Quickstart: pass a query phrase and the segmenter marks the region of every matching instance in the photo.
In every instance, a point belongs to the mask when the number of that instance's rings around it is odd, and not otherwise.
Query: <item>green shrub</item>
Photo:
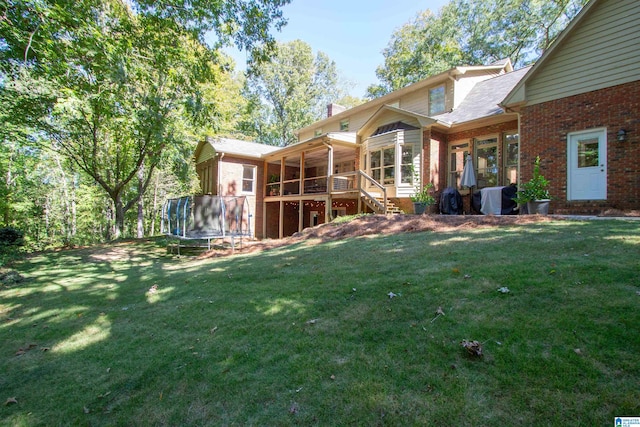
[[[18,246],[23,244],[24,233],[20,230],[12,227],[4,227],[0,229],[0,248],[11,246]]]

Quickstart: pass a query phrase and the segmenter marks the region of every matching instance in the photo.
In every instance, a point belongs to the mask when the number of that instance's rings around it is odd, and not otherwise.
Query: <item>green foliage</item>
[[[395,31],[383,53],[386,62],[375,71],[381,83],[368,88],[368,98],[380,96],[456,66],[488,64],[509,57],[517,68],[532,63],[546,50],[568,23],[588,0],[566,0],[555,2],[544,0],[489,0],[483,1],[453,0],[442,8],[437,15],[428,10],[418,13],[415,19]]]
[[[434,197],[431,193],[432,188],[434,187],[433,183],[428,183],[420,189],[415,191],[410,197],[413,202],[419,203],[423,203],[428,205],[432,205],[436,203],[436,201]]]
[[[540,157],[537,155],[534,165],[532,178],[527,182],[523,184],[522,189],[518,191],[516,196],[513,200],[520,204],[525,204],[530,201],[550,199],[550,195],[548,190],[549,182],[540,172]]]
[[[170,0],[159,3],[147,0],[117,1],[26,0],[6,2],[0,6],[0,89],[0,140],[11,149],[0,153],[0,168],[3,178],[0,188],[0,206],[4,225],[19,223],[27,233],[27,241],[34,245],[63,244],[130,233],[131,228],[125,221],[145,220],[128,214],[133,206],[141,206],[158,169],[162,169],[163,181],[173,181],[167,174],[177,177],[189,188],[193,172],[190,163],[195,141],[205,133],[230,130],[236,111],[245,107],[236,95],[241,85],[228,72],[232,63],[215,49],[231,42],[252,52],[254,59],[263,60],[275,44],[269,30],[285,25],[280,9],[289,0],[232,0],[223,2]],[[204,34],[211,31],[217,36],[214,50],[203,44]],[[97,229],[86,233],[77,224],[93,224]],[[64,154],[65,159],[47,155],[46,151]],[[148,203],[154,207],[146,211],[151,215],[157,211],[157,203]],[[29,168],[31,158],[43,167]],[[100,198],[93,193],[96,187],[104,191]],[[86,198],[75,197],[84,191]]]
[[[248,117],[242,126],[246,133],[254,136],[260,142],[272,145],[284,146],[295,143],[297,139],[293,132],[322,118],[325,113],[327,104],[344,97],[345,93],[334,62],[326,54],[319,52],[314,56],[312,49],[308,44],[300,40],[278,44],[271,62],[255,66],[247,78],[246,95],[249,100]]]
[[[20,230],[12,227],[2,227],[0,230],[0,248],[8,246],[16,246],[22,244],[23,242],[24,233]]]
[[[434,184],[430,182],[426,184],[421,188],[420,185],[421,179],[420,175],[417,171],[412,165],[411,169],[413,176],[414,191],[410,198],[414,203],[422,203],[428,205],[432,205],[436,203],[435,197],[431,194]]]

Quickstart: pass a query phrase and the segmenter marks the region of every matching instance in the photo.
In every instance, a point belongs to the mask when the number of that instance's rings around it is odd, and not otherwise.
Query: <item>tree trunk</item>
[[[138,208],[137,223],[137,238],[142,239],[144,236],[144,203],[143,199],[144,187],[144,170],[142,166],[138,172],[138,200],[137,204]]]
[[[114,198],[115,210],[115,220],[113,238],[116,239],[123,237],[124,233],[124,215],[125,213],[121,195],[120,193],[117,193]]]
[[[72,214],[71,223],[71,233],[72,237],[75,237],[77,233],[77,210],[76,189],[78,186],[78,174],[74,172],[73,177],[73,183],[71,191],[71,216]]]
[[[159,173],[156,172],[154,187],[153,204],[151,221],[150,234],[152,236],[156,235],[155,234],[155,224],[157,213],[157,201],[159,181]]]
[[[64,241],[65,245],[69,245],[71,243],[72,233],[72,217],[71,199],[69,193],[66,175],[60,160],[60,156],[56,155],[55,158],[56,164],[58,168],[60,176],[60,182],[62,187],[63,195],[64,200],[62,201],[64,205],[64,220],[63,222],[65,230],[64,231]]]
[[[11,216],[11,209],[13,192],[12,187],[14,183],[14,179],[12,174],[13,160],[13,153],[14,155],[13,145],[11,145],[11,151],[9,157],[5,179],[6,195],[3,216],[3,221],[5,226],[10,226]]]

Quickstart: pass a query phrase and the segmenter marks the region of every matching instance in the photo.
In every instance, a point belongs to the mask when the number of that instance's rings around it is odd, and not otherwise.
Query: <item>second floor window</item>
[[[434,115],[445,112],[445,85],[441,85],[434,88],[429,89],[429,116]]]

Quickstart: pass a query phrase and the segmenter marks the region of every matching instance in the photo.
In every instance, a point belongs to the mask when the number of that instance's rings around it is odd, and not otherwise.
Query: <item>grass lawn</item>
[[[640,416],[640,222],[604,220],[590,222],[558,221],[508,227],[363,237],[309,245],[302,243],[265,252],[210,259],[169,255],[158,240],[38,254],[15,266],[25,281],[0,286],[0,425],[271,425],[466,425],[473,426],[548,425],[613,426],[615,416]],[[460,344],[463,339],[480,341],[484,356],[470,356]]]

